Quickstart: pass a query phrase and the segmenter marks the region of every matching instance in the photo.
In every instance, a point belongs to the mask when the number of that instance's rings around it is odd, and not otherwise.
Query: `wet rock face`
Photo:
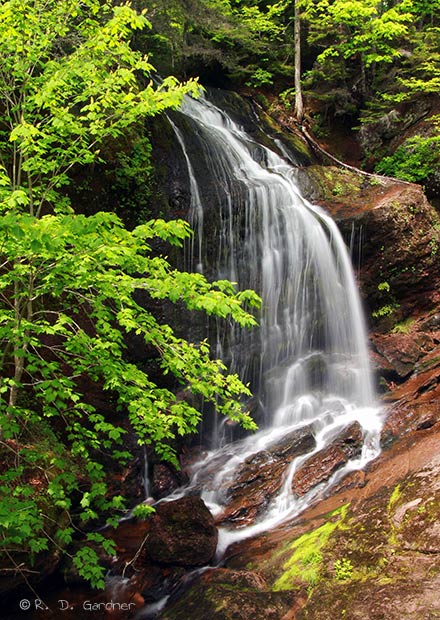
[[[287,613],[294,603],[294,595],[290,592],[272,592],[263,578],[258,573],[249,571],[237,571],[225,569],[215,569],[204,573],[193,583],[191,589],[179,600],[168,608],[161,616],[161,620],[279,620]]]
[[[238,470],[227,492],[226,507],[218,519],[220,523],[242,526],[250,524],[266,508],[283,484],[285,472],[293,459],[315,449],[315,441],[310,426],[292,433],[277,444],[246,459]],[[329,480],[332,475],[352,458],[361,454],[363,440],[362,429],[358,423],[354,423],[339,433],[328,447],[318,452],[306,460],[295,473],[292,484],[292,489],[298,496],[302,496],[319,484]]]
[[[305,195],[328,211],[336,221],[347,243],[351,247],[354,265],[359,269],[359,283],[372,317],[372,322],[383,332],[389,331],[395,323],[419,309],[429,310],[437,306],[440,300],[438,292],[440,281],[440,246],[439,215],[428,202],[420,186],[380,177],[362,175],[353,170],[345,170],[330,166],[311,166],[299,172],[299,184]]]
[[[358,423],[354,423],[349,427],[339,434],[336,438],[328,447],[314,455],[305,461],[294,474],[292,485],[292,491],[300,496],[304,495],[315,486],[320,483],[328,480],[332,474],[345,464],[348,460],[361,454],[363,437],[361,428]]]
[[[406,378],[413,372],[417,362],[421,359],[426,349],[430,344],[429,336],[426,333],[421,332],[413,334],[394,333],[382,334],[372,334],[372,341],[377,351],[385,360],[385,365],[391,369],[402,379]]]
[[[364,480],[354,487],[344,487],[288,524],[265,534],[236,544],[226,560],[226,566],[237,572],[241,570],[257,570],[270,588],[292,593],[295,597],[285,618],[292,620],[331,620],[337,619],[358,620],[430,620],[440,616],[438,589],[440,585],[440,529],[438,523],[440,503],[440,429],[438,424],[429,429],[416,431],[397,442],[363,473]]]
[[[169,502],[164,502],[156,505],[156,512],[150,519],[150,527],[146,550],[148,558],[156,563],[182,566],[201,566],[209,564],[215,554],[218,536],[213,517],[204,503],[199,497],[190,496]]]
[[[151,485],[151,490],[153,497],[160,499],[169,495],[181,485],[181,483],[178,476],[168,464],[162,463],[155,463],[153,466]]]
[[[328,553],[325,569],[326,578],[321,581],[302,611],[297,616],[298,620],[314,619],[325,620],[341,616],[343,609],[347,610],[345,617],[355,619],[424,620],[438,617],[440,613],[438,590],[440,583],[440,529],[438,524],[439,492],[439,457],[432,455],[430,463],[399,483],[391,485],[369,497],[355,511],[348,530],[338,532]],[[352,568],[343,580],[335,569],[335,558],[344,558],[350,561]],[[386,471],[382,473],[386,482]],[[418,450],[424,450],[422,443]],[[413,458],[418,458],[415,450]]]
[[[246,459],[239,468],[227,492],[227,499],[226,506],[218,521],[224,523],[234,523],[242,526],[251,523],[267,506],[272,498],[279,490],[283,481],[283,474],[292,460],[296,457],[306,453],[313,449],[316,444],[310,427],[305,428],[291,433],[280,442],[273,446]]]
[[[413,375],[401,385],[394,385],[392,390],[384,397],[387,404],[386,411],[387,415],[382,434],[382,445],[386,446],[400,437],[414,430],[419,431],[433,427],[440,419],[440,346],[436,346],[429,354],[423,356],[415,366]]]

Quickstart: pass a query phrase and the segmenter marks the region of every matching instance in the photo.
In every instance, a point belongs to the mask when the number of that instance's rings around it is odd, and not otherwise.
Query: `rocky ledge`
[[[180,620],[190,608],[192,620],[266,619],[289,620],[365,620],[424,620],[440,618],[438,591],[440,584],[440,527],[438,521],[440,502],[440,218],[418,186],[331,166],[310,166],[298,172],[303,191],[333,215],[351,249],[361,289],[370,320],[371,348],[386,419],[382,433],[382,454],[363,471],[349,474],[326,496],[291,523],[229,547],[223,566],[196,576],[190,589],[171,599],[161,619]],[[270,473],[270,464],[282,469],[283,464],[272,455],[259,454],[243,464],[236,487],[229,490],[230,502],[221,518],[238,523],[252,521],[276,485]],[[312,456],[298,471],[292,483],[298,496],[328,477],[359,449],[359,429],[354,426],[340,434],[326,451]]]

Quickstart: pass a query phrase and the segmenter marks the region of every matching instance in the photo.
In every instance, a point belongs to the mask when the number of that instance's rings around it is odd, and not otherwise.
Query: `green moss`
[[[349,504],[347,504],[329,515],[330,517],[339,516],[339,520],[329,520],[321,526],[310,532],[304,534],[290,544],[289,547],[294,552],[291,556],[283,565],[284,572],[274,583],[272,589],[276,591],[292,589],[296,584],[299,585],[307,584],[312,586],[317,584],[321,576],[323,560],[322,550],[328,542],[331,536],[341,525],[346,516]]]
[[[400,484],[397,484],[395,488],[394,488],[387,505],[387,510],[389,514],[393,508],[398,501],[399,501],[402,496],[402,493]]]
[[[353,576],[353,565],[351,561],[347,558],[342,558],[334,561],[334,566],[335,576],[338,581],[343,581],[350,580]]]
[[[378,318],[391,315],[399,308],[399,304],[389,304],[382,306],[377,310],[372,312],[372,316],[375,318]]]
[[[391,518],[391,514],[394,508],[401,498],[402,497],[402,493],[400,484],[397,484],[392,493],[388,502],[387,507],[388,517],[390,522],[390,526],[389,543],[391,547],[395,547],[398,542],[398,529],[393,524]]]
[[[350,205],[352,204],[353,199],[359,198],[363,190],[362,182],[364,178],[360,175],[347,170],[343,170],[334,166],[313,165],[308,168],[308,175],[314,182],[317,191],[319,191],[320,199],[326,201],[334,202],[336,197],[338,203]]]
[[[411,327],[415,321],[413,318],[409,317],[403,321],[395,324],[395,325],[392,330],[392,333],[397,333],[406,334],[410,332],[411,328]]]

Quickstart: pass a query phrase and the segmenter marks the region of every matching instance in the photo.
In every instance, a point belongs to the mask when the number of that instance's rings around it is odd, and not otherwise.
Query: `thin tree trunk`
[[[304,113],[303,101],[301,83],[301,28],[300,11],[298,5],[298,0],[295,0],[294,27],[294,46],[295,56],[294,77],[295,99],[295,108],[294,112],[297,120],[301,123],[303,119]]]

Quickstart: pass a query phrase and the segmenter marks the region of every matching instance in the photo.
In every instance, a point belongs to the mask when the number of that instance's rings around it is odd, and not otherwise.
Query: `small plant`
[[[399,304],[395,301],[394,296],[390,294],[390,296],[386,295],[381,296],[383,301],[388,301],[391,303],[386,303],[380,307],[376,310],[372,312],[372,316],[375,318],[385,317],[393,314],[395,310],[399,309]],[[391,290],[390,284],[386,281],[378,283],[377,288],[379,292],[386,293],[390,293]]]
[[[400,499],[402,495],[401,488],[400,484],[397,484],[395,488],[393,490],[390,496],[387,507],[389,513],[394,506]]]
[[[273,74],[266,70],[261,68],[257,68],[246,83],[246,85],[252,87],[257,88],[266,85],[273,85]]]
[[[335,196],[339,196],[343,194],[344,193],[344,189],[343,185],[339,182],[336,182],[332,190],[332,194]]]
[[[353,566],[351,561],[347,558],[343,558],[335,561],[334,566],[335,576],[337,580],[341,581],[345,581],[351,579],[353,574]]]
[[[399,306],[398,304],[394,304],[390,305],[387,305],[383,306],[377,310],[372,312],[372,317],[377,318],[392,315],[393,313]]]
[[[295,98],[295,90],[294,88],[290,88],[280,93],[279,97],[285,108],[289,110],[292,109],[294,100]]]
[[[391,333],[397,333],[406,334],[410,332],[411,328],[415,321],[416,320],[411,317],[408,318],[401,322],[396,324],[391,331],[393,332]]]
[[[147,504],[138,504],[132,511],[131,515],[136,518],[142,520],[143,520],[147,518],[152,515],[151,514],[155,512],[154,508],[151,505]]]
[[[385,291],[389,292],[390,290],[390,286],[388,282],[385,281],[378,284],[377,289],[380,291]]]
[[[439,247],[439,245],[436,239],[431,239],[429,243],[429,245],[431,249],[431,256],[433,257],[437,254]]]

